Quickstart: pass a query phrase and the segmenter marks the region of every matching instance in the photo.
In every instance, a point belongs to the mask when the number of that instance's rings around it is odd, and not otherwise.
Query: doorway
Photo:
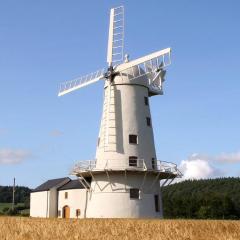
[[[62,216],[64,218],[70,218],[70,210],[69,206],[65,206],[63,207]]]

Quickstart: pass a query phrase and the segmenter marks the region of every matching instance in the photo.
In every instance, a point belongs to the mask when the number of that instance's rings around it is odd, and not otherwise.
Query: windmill
[[[159,181],[163,180],[162,186],[181,175],[175,164],[157,160],[156,156],[149,103],[149,97],[163,94],[163,84],[166,72],[165,68],[171,63],[170,57],[171,49],[167,48],[130,61],[127,53],[124,57],[124,6],[112,8],[110,12],[110,18],[107,55],[107,67],[87,75],[60,84],[58,96],[61,96],[101,80],[105,81],[104,88],[104,96],[103,111],[95,160],[83,161],[78,162],[73,169],[72,174],[76,175],[87,190],[89,194],[87,198],[86,217],[162,217],[162,212],[161,195]]]

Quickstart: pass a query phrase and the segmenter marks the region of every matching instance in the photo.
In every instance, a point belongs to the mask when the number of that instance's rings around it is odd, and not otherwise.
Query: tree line
[[[163,204],[164,218],[177,218],[200,219],[240,219],[240,178],[217,178],[219,179],[197,180],[188,180],[170,185],[162,188]],[[27,187],[16,186],[15,191],[15,203],[25,203],[22,208],[29,209],[30,195],[31,190]],[[12,187],[8,186],[0,186],[0,203],[12,203]]]
[[[162,189],[163,202],[164,218],[178,218],[201,219],[240,219],[240,178],[217,178],[219,179],[197,180],[188,180],[167,186]]]
[[[30,189],[27,187],[20,186],[16,186],[15,189],[15,197],[14,197],[16,205],[18,203],[24,203],[29,206],[30,196],[31,189]],[[13,194],[12,195],[13,188],[10,186],[0,186],[0,203],[10,203],[12,202],[12,198]]]

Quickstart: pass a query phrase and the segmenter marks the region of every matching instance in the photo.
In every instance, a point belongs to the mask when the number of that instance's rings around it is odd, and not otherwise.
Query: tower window
[[[156,165],[155,158],[152,158],[152,169],[155,169],[156,167]]]
[[[146,117],[147,126],[151,126],[151,118],[150,117]]]
[[[146,106],[150,105],[149,104],[148,97],[144,97],[144,101]]]
[[[137,159],[139,159],[135,156],[130,156],[129,159],[129,166],[133,167],[137,167]]]
[[[98,143],[97,143],[99,147],[100,141],[100,137],[98,137]]]
[[[64,194],[66,200],[67,198],[68,200],[68,192],[65,192],[65,196]]]
[[[154,195],[155,209],[156,212],[159,212],[160,211],[159,204],[159,196],[158,195]]]
[[[138,136],[136,135],[129,135],[129,143],[133,144],[137,144],[138,142]]]
[[[140,193],[139,189],[135,188],[131,188],[130,191],[130,199],[139,199],[140,197]]]

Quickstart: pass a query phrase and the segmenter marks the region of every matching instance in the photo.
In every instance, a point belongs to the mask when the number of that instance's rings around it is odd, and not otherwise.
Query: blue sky
[[[172,47],[172,64],[168,69],[163,96],[152,97],[150,101],[158,159],[175,162],[189,175],[189,170],[198,177],[233,176],[240,176],[240,100],[240,26],[239,1],[162,1],[158,0],[140,1],[49,1],[12,0],[0,2],[0,185],[11,184],[15,175],[18,184],[33,187],[48,179],[66,176],[76,160],[94,159],[102,108],[103,82],[99,82],[60,98],[57,97],[58,86],[60,82],[71,79],[77,76],[86,74],[106,66],[106,55],[109,15],[109,8],[123,4],[125,8],[125,52],[130,53],[130,60],[167,47]]]

